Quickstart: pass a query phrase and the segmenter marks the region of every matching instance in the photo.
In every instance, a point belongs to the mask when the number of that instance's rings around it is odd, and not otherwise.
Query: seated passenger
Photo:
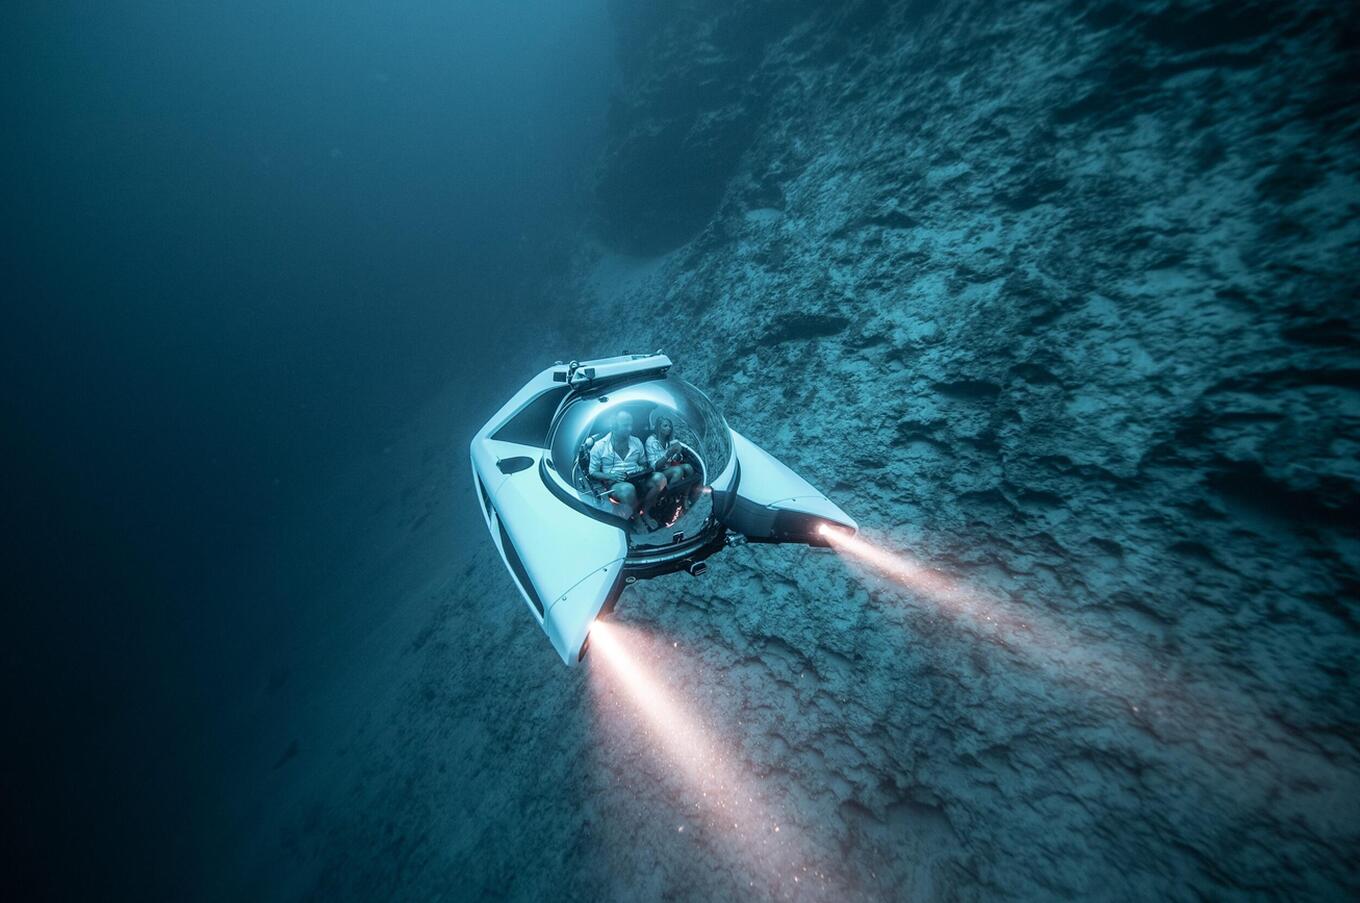
[[[589,477],[609,487],[607,495],[612,498],[622,507],[625,519],[632,519],[636,514],[647,529],[656,530],[660,526],[647,512],[665,486],[665,478],[662,474],[651,471],[647,461],[643,442],[632,435],[633,417],[628,411],[620,411],[615,417],[613,430],[594,443],[590,453]],[[645,476],[646,495],[640,506],[638,500],[638,491],[632,480]]]
[[[695,467],[684,460],[683,445],[675,438],[673,421],[665,416],[657,418],[653,434],[648,437],[646,444],[647,459],[655,470],[664,476],[669,485],[694,476]],[[686,510],[698,496],[701,489],[697,481],[690,488],[683,502]]]

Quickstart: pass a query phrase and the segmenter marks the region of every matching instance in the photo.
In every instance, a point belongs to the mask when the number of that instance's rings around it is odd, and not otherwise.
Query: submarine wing
[[[622,572],[628,542],[621,526],[586,514],[564,503],[550,491],[539,471],[547,449],[549,426],[554,412],[569,390],[561,376],[566,370],[557,366],[544,371],[523,387],[474,437],[470,451],[475,483],[490,535],[524,601],[547,634],[555,650],[567,664],[576,664],[595,616],[622,589]]]
[[[773,456],[735,430],[731,430],[735,467],[714,485],[715,509],[722,512],[723,521],[728,528],[745,535],[749,540],[761,542],[792,542],[818,546],[828,545],[818,530],[827,524],[858,531],[856,522],[808,482]]]

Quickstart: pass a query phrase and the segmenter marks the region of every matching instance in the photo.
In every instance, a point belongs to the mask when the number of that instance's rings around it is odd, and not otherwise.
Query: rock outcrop
[[[868,535],[939,570],[1009,621],[1001,628],[875,578],[851,580],[817,557],[765,550],[723,558],[706,584],[680,588],[689,606],[650,605],[638,618],[685,639],[711,669],[760,673],[745,697],[751,763],[832,819],[823,839],[871,896],[929,887],[944,897],[1332,895],[1355,887],[1360,791],[1357,689],[1360,360],[1357,356],[1357,98],[1355,27],[1328,4],[690,4],[651,23],[647,55],[618,105],[601,197],[608,216],[672,251],[650,279],[613,291],[596,281],[592,303],[636,324],[630,345],[667,348],[743,430],[803,467],[860,518]],[[658,118],[685,132],[666,149],[687,162],[628,152],[641,135],[663,135]],[[649,204],[684,195],[690,232]],[[620,205],[613,192],[622,183],[666,188]]]
[[[695,0],[619,7],[622,81],[599,183],[599,236],[560,287],[563,356],[664,347],[741,430],[796,465],[861,521],[865,536],[916,563],[907,580],[890,580],[851,559],[776,546],[728,549],[701,581],[675,576],[630,589],[616,617],[650,639],[650,661],[726,742],[731,761],[806,848],[812,876],[759,885],[756,897],[860,899],[1334,899],[1360,892],[1360,505],[1360,362],[1356,356],[1360,172],[1355,15],[1334,3],[795,3]],[[413,651],[420,675],[381,741],[371,738],[351,806],[316,813],[294,852],[317,866],[322,896],[510,896],[545,899],[732,899],[753,892],[731,838],[710,822],[640,721],[589,672],[560,670],[488,546],[432,602],[438,613]]]

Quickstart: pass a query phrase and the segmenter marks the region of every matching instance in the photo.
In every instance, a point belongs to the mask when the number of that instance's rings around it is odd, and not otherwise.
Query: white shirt
[[[655,468],[660,466],[662,462],[670,456],[667,451],[667,447],[673,442],[677,449],[682,447],[678,440],[672,439],[664,447],[654,433],[646,441],[646,450],[647,458]]]
[[[611,432],[595,442],[590,453],[590,471],[607,473],[622,476],[641,469],[645,460],[645,452],[643,442],[635,436],[629,436],[629,447],[626,455],[620,456],[614,447],[614,440]]]

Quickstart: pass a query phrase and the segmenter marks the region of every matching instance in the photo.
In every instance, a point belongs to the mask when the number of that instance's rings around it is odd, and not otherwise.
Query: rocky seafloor
[[[713,735],[729,771],[787,839],[772,853],[735,834],[598,664],[564,670],[515,593],[488,539],[452,542],[477,524],[461,435],[443,435],[437,414],[411,427],[402,486],[372,508],[371,524],[423,549],[426,572],[404,583],[409,624],[395,633],[389,690],[295,746],[271,776],[293,803],[262,824],[251,888],[283,897],[467,899],[1340,899],[1360,894],[1360,362],[1356,354],[1360,245],[1360,69],[1355,11],[1340,4],[618,2],[620,72],[593,229],[545,288],[560,316],[537,340],[547,360],[663,347],[736,427],[796,467],[858,519],[865,537],[915,563],[898,581],[834,553],[754,545],[726,550],[699,581],[677,574],[629,589],[614,618]],[[518,352],[503,380],[525,376],[542,364]]]

